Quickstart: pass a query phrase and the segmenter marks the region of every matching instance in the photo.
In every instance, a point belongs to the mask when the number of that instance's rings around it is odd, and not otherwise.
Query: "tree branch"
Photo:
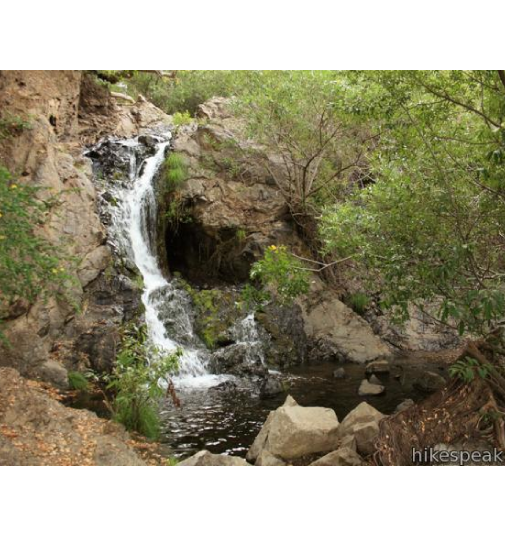
[[[505,70],[499,70],[497,71],[501,82],[505,89]]]
[[[452,103],[480,116],[487,122],[498,128],[501,128],[501,124],[496,122],[484,113],[471,105],[460,101],[452,97],[445,92],[441,92],[437,90],[418,79],[420,85],[429,92],[438,97],[446,100]]]

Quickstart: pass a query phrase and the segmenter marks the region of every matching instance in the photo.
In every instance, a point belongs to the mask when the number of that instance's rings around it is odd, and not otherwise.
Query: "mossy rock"
[[[210,289],[197,289],[192,287],[186,282],[182,280],[183,286],[190,296],[194,304],[196,316],[195,325],[195,331],[209,349],[213,350],[220,347],[229,345],[234,342],[230,337],[229,329],[234,323],[237,317],[238,311],[236,304],[238,297],[237,293],[232,290]]]

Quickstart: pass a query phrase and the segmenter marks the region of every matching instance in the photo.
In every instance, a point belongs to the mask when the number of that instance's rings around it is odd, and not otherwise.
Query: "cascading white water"
[[[135,265],[143,279],[142,301],[145,308],[145,319],[150,341],[163,351],[172,352],[178,348],[182,350],[179,375],[173,380],[178,387],[207,388],[230,378],[230,376],[209,374],[206,367],[209,357],[208,351],[194,332],[192,302],[187,292],[178,285],[165,277],[158,263],[155,252],[157,208],[156,197],[156,181],[157,173],[164,160],[171,137],[170,132],[156,137],[155,153],[145,159],[146,146],[141,144],[137,138],[126,140],[110,140],[106,143],[112,144],[116,155],[123,168],[128,168],[128,180],[118,181],[107,181],[107,191],[115,202],[107,204],[106,212],[110,216],[109,241],[118,256]],[[249,362],[264,362],[262,345],[255,323],[254,316],[250,314],[236,323],[232,330],[237,345],[245,345]]]
[[[247,316],[233,326],[231,330],[234,340],[236,340],[238,345],[242,345],[246,347],[246,358],[249,363],[255,363],[259,362],[263,365],[265,365],[263,343],[258,332],[257,325],[254,317],[254,313],[249,313]]]
[[[177,288],[163,275],[152,246],[156,215],[155,177],[164,159],[171,137],[169,132],[159,139],[154,155],[141,162],[137,162],[137,151],[140,145],[137,139],[116,142],[129,154],[129,182],[108,189],[116,202],[109,209],[111,224],[109,228],[109,239],[119,254],[135,264],[143,279],[143,287],[142,301],[145,308],[145,319],[150,341],[163,351],[170,352],[180,348],[184,351],[180,361],[180,371],[176,383],[185,386],[202,387],[219,383],[223,378],[208,374],[205,364],[207,360],[207,353],[193,332],[190,300],[183,290]],[[169,323],[171,333],[166,332]]]

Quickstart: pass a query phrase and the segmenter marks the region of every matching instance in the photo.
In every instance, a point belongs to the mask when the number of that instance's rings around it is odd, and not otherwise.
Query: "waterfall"
[[[164,276],[157,260],[155,249],[156,238],[155,234],[157,210],[155,187],[155,181],[157,173],[164,160],[171,136],[169,132],[156,137],[155,153],[143,159],[141,154],[147,148],[135,138],[127,140],[106,140],[109,147],[113,145],[120,159],[128,169],[127,178],[121,181],[107,181],[107,193],[115,201],[107,205],[106,211],[110,217],[109,234],[109,243],[119,257],[136,266],[143,280],[142,302],[145,309],[145,318],[150,342],[163,351],[171,352],[179,348],[183,351],[180,361],[180,371],[175,381],[179,386],[206,387],[223,381],[222,377],[209,374],[206,368],[208,353],[193,331],[191,301],[187,293],[175,285]]]
[[[136,267],[143,280],[142,302],[145,309],[145,318],[150,342],[162,351],[171,352],[179,348],[182,352],[179,372],[174,382],[178,388],[208,388],[230,378],[230,376],[209,374],[206,365],[209,359],[209,352],[195,333],[193,325],[193,310],[191,296],[174,280],[167,279],[161,269],[156,256],[156,233],[157,223],[156,178],[170,144],[171,136],[170,132],[150,137],[150,144],[141,143],[138,137],[127,140],[109,139],[102,142],[87,153],[108,175],[101,183],[109,201],[102,208],[108,222],[108,241],[116,255],[128,265]],[[264,363],[263,349],[253,315],[249,315],[234,324],[232,330],[236,344],[246,346],[248,361]]]

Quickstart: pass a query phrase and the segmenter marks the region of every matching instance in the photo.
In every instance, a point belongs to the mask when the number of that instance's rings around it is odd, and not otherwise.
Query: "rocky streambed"
[[[293,397],[288,395],[282,406],[269,413],[267,418],[246,455],[245,459],[237,456],[217,455],[206,450],[202,450],[179,464],[183,466],[216,465],[227,465],[244,466],[250,463],[261,466],[310,465],[319,466],[356,466],[365,464],[363,457],[370,456],[375,451],[375,442],[379,434],[379,423],[385,416],[366,402],[361,403],[340,422],[332,409],[321,407],[307,407],[299,405]]]
[[[407,368],[400,363],[391,367],[388,373],[375,374],[385,389],[381,395],[362,396],[357,393],[365,377],[371,377],[364,365],[349,363],[342,366],[332,362],[311,362],[292,367],[282,373],[274,374],[274,378],[282,383],[284,389],[266,398],[259,393],[262,380],[255,382],[241,378],[231,379],[211,389],[179,389],[178,394],[182,403],[181,408],[174,408],[169,402],[161,409],[165,430],[162,440],[178,458],[186,457],[202,449],[206,449],[217,454],[245,455],[271,411],[282,405],[288,393],[301,405],[309,407],[318,406],[334,410],[338,418],[342,419],[363,401],[367,401],[383,414],[391,414],[406,400],[420,401],[428,395],[430,387],[425,380],[435,375],[440,379],[446,374],[439,367],[419,361],[409,361]],[[335,372],[343,368],[345,372],[345,378],[335,377]]]

